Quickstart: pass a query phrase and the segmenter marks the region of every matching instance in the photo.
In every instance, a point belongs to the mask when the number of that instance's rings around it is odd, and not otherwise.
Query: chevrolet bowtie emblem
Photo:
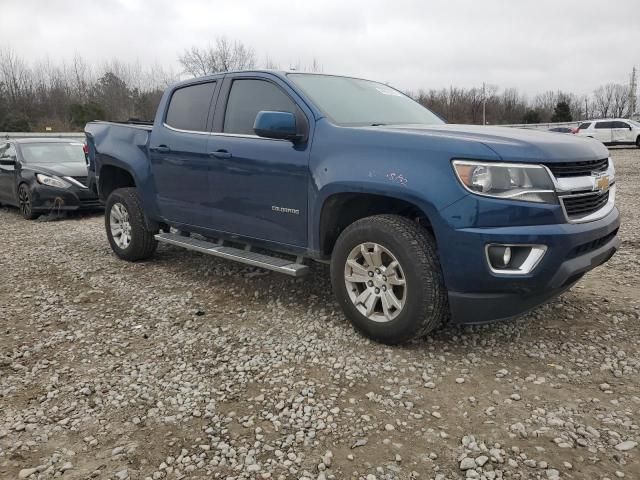
[[[595,173],[591,173],[594,178],[594,185],[593,190],[596,191],[604,192],[608,190],[610,185],[610,181],[609,176],[605,173]]]

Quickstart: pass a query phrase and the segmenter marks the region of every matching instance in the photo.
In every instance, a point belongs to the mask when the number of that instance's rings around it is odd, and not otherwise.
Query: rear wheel
[[[18,203],[20,211],[23,217],[28,220],[32,220],[38,217],[39,215],[33,212],[32,197],[30,190],[27,184],[21,183],[18,189]]]
[[[108,239],[112,249],[117,256],[125,260],[132,261],[144,260],[152,256],[158,246],[154,236],[157,231],[151,229],[147,226],[138,193],[135,188],[123,188],[113,191],[107,200],[105,208],[105,226]]]
[[[428,333],[443,323],[447,316],[447,298],[433,237],[422,227],[409,219],[393,215],[381,215],[358,220],[343,231],[336,243],[332,257],[331,278],[334,291],[343,311],[357,329],[374,340],[389,344],[397,344]]]

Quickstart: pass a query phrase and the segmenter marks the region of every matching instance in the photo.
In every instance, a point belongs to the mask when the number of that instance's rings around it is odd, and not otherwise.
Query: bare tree
[[[238,41],[232,41],[225,37],[218,37],[213,45],[203,48],[193,46],[189,49],[185,50],[182,55],[179,55],[178,59],[185,72],[190,74],[195,77],[202,76],[225,71],[242,70],[254,67],[256,62],[254,48],[248,47]]]
[[[595,109],[597,115],[603,118],[607,118],[611,115],[615,86],[615,84],[611,83],[598,87],[593,94],[593,101]]]
[[[619,118],[623,117],[628,110],[629,106],[629,97],[630,99],[629,90],[630,92],[629,85],[615,84],[613,89],[612,104],[612,116]]]

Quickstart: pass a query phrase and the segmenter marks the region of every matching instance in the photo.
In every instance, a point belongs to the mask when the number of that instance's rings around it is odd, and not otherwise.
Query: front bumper
[[[596,221],[580,224],[560,224],[489,228],[470,228],[451,231],[450,240],[441,247],[445,280],[449,293],[449,302],[452,322],[460,324],[477,324],[510,318],[521,314],[543,303],[569,289],[587,272],[609,260],[621,245],[616,235],[620,224],[618,211],[615,207],[606,217]],[[488,243],[537,244],[547,245],[548,249],[542,260],[530,274],[519,276],[492,273],[482,252]]]
[[[72,186],[66,189],[61,189],[39,184],[32,186],[32,211],[37,212],[62,211],[85,210],[95,210],[103,208],[104,204],[100,201],[96,193],[89,189]]]

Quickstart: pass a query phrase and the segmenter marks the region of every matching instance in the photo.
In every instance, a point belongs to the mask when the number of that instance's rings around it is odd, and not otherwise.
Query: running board
[[[308,273],[309,267],[301,263],[297,263],[290,260],[277,257],[274,257],[224,245],[220,243],[214,243],[207,241],[171,233],[163,233],[154,235],[157,241],[182,247],[191,250],[263,268],[271,270],[295,277],[299,277]]]

